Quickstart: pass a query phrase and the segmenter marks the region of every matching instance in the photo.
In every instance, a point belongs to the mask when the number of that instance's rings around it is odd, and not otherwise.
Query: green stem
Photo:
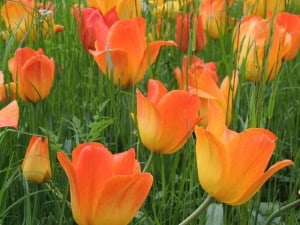
[[[269,216],[265,222],[265,225],[268,225],[272,223],[272,221],[282,213],[285,211],[289,210],[290,209],[299,205],[300,205],[300,199],[299,199],[295,201],[285,205],[285,206],[282,207],[275,211]]]
[[[202,204],[191,214],[178,225],[184,225],[188,224],[199,215],[202,211],[206,209],[211,202],[212,202],[214,198],[209,195],[208,195]]]
[[[149,167],[150,163],[152,160],[154,154],[151,150],[151,152],[147,161],[145,165],[145,167],[144,167],[142,172],[143,172],[147,171],[148,167]]]

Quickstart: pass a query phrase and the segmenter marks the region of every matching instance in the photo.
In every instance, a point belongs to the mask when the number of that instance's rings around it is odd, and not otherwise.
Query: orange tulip
[[[99,9],[95,8],[79,8],[78,6],[74,6],[73,8],[73,12],[75,16],[76,21],[78,25],[79,31],[79,37],[81,42],[82,42],[84,49],[88,50],[89,49],[95,49],[95,42],[97,39],[97,35],[99,34],[104,35],[102,34],[107,34],[109,29],[112,25],[114,23],[118,20],[117,11],[116,13],[115,7],[104,15],[102,13]],[[106,42],[106,35],[104,39]]]
[[[38,49],[37,51],[27,47],[23,48],[20,48],[15,51],[14,57],[9,60],[8,65],[14,81],[17,82],[17,91],[20,98],[25,101],[36,102],[46,98],[49,94],[54,80],[55,64],[53,58],[49,59],[44,53],[42,49]]]
[[[213,99],[220,105],[224,112],[227,116],[227,124],[230,124],[231,120],[232,102],[237,90],[238,82],[238,77],[236,73],[234,73],[230,81],[227,75],[222,82],[220,87],[218,87],[218,77],[216,63],[214,62],[205,63],[199,58],[195,56],[190,57],[184,56],[182,62],[182,70],[178,66],[174,71],[175,77],[179,85],[180,89],[189,91],[190,93],[198,95],[201,101],[200,114],[202,116],[207,116],[207,103],[208,99]],[[206,125],[207,121],[206,119],[201,120],[201,125]]]
[[[58,152],[57,156],[60,163],[68,177],[71,191],[71,204],[73,216],[77,224],[84,225],[103,225],[110,224],[119,225],[128,224],[132,219],[143,203],[152,185],[153,179],[152,175],[148,173],[141,173],[140,165],[135,158],[135,150],[131,149],[125,152],[113,154],[100,143],[92,142],[78,145],[73,151],[72,154],[73,161],[71,162],[63,152]]]
[[[166,45],[177,45],[172,41],[155,41],[148,44],[145,39],[146,27],[146,22],[144,18],[136,17],[138,18],[120,20],[114,23],[107,34],[102,34],[108,37],[107,38],[105,46],[101,46],[103,38],[98,39],[95,46],[96,50],[90,50],[90,52],[93,56],[102,72],[108,75],[113,80],[115,84],[125,87],[135,84],[142,80],[147,69],[155,60],[159,52],[161,46]]]
[[[224,26],[226,25],[226,21],[230,21],[226,18],[228,18],[227,8],[233,3],[233,0],[204,0],[200,2],[199,15],[200,16],[202,17],[204,30],[214,38],[216,39],[224,35],[225,29],[229,29],[228,28]],[[228,3],[230,5],[225,5]]]
[[[284,52],[283,53],[283,59],[288,61],[291,60],[298,54],[300,46],[300,15],[297,15],[289,13],[284,12],[282,13],[278,13],[275,19],[276,19],[276,23],[278,26],[281,32],[282,41],[283,45],[282,44],[281,48]]]
[[[268,19],[264,19],[260,17],[256,16],[247,16],[236,26],[234,34],[234,49],[237,53],[237,64],[240,69],[244,71],[247,79],[254,81],[269,80],[273,80],[277,74],[281,67],[282,62],[282,49],[280,37],[281,33],[277,25]]]
[[[276,13],[285,11],[285,0],[271,0],[273,1],[267,0],[245,0],[244,3],[243,7],[244,15],[255,15],[263,17],[266,17],[270,15],[271,14],[278,14]]]
[[[166,154],[171,154],[180,150],[186,142],[194,127],[200,120],[198,114],[200,105],[200,101],[198,97],[182,90],[175,90],[168,92],[164,85],[157,80],[149,80],[148,87],[148,92],[146,98],[138,89],[136,93],[137,97],[137,112],[136,119],[140,136],[142,143],[151,151]]]
[[[18,42],[27,37],[33,41],[36,37],[42,34],[44,38],[49,36],[49,34],[61,32],[63,30],[63,26],[55,24],[53,19],[54,9],[52,3],[48,2],[44,4],[38,4],[38,7],[35,7],[34,0],[9,0],[1,7],[1,15],[4,20],[6,27],[11,34],[16,34],[15,38]],[[2,33],[3,38],[6,39],[6,33]]]
[[[188,14],[179,14],[177,15],[176,26],[176,31],[175,38],[177,45],[182,52],[187,52],[188,50],[189,45],[193,45],[194,44],[195,49],[191,49],[194,51],[198,51],[202,50],[205,46],[207,41],[206,39],[206,35],[203,29],[201,15],[197,18],[195,14],[190,14],[186,13]],[[191,43],[190,41],[193,41],[192,35],[193,28],[195,28],[195,43]]]
[[[7,127],[7,126],[16,128],[16,129],[18,128],[19,112],[19,108],[16,100],[14,100],[2,109],[0,111],[0,127]]]
[[[44,140],[40,137],[36,136],[32,136],[32,137],[28,146],[26,152],[23,163],[22,164],[22,169],[24,177],[29,181],[37,183],[42,183],[46,182],[50,179],[52,175],[51,173],[51,169],[49,157],[48,143],[48,139],[46,137]]]
[[[275,148],[275,144],[276,136],[271,132],[262,128],[251,128],[239,133],[229,130],[225,125],[225,115],[215,102],[210,102],[208,109],[211,111],[207,129],[200,127],[195,127],[196,139],[196,155],[198,171],[198,177],[201,185],[208,194],[220,201],[230,205],[239,205],[244,203],[250,199],[275,172],[294,163],[290,160],[283,160],[273,165],[266,172],[265,170]]]
[[[139,16],[141,16],[141,1],[133,0],[111,0],[107,1],[103,0],[86,0],[88,7],[94,8],[98,8],[104,14],[108,13],[108,12],[114,8],[116,8],[117,13],[119,18],[122,19],[129,18],[133,18]]]

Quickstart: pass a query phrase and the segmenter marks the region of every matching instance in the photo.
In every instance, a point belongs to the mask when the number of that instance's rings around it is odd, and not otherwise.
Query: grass
[[[53,0],[55,7],[55,22],[64,25],[64,31],[46,40],[41,39],[27,43],[16,43],[12,38],[5,41],[0,40],[0,70],[4,71],[6,83],[12,79],[7,66],[8,59],[12,57],[17,47],[43,48],[47,56],[54,58],[56,65],[55,82],[48,98],[34,105],[18,100],[20,111],[19,129],[2,128],[0,132],[0,225],[23,224],[27,225],[42,224],[74,224],[69,203],[69,187],[67,179],[56,158],[56,152],[62,150],[69,153],[80,143],[92,141],[101,142],[113,152],[120,152],[135,147],[139,161],[144,166],[150,154],[140,141],[136,126],[129,113],[136,111],[135,88],[146,91],[147,80],[151,78],[160,79],[169,90],[178,88],[172,70],[177,66],[181,66],[182,53],[174,47],[164,47],[156,61],[147,72],[143,81],[128,89],[115,86],[99,70],[91,55],[82,49],[77,33],[77,27],[70,9],[73,3],[83,3],[83,1],[67,1]],[[294,160],[294,165],[281,171],[271,178],[251,200],[243,205],[233,207],[217,202],[219,211],[209,214],[203,213],[190,224],[206,224],[207,216],[223,222],[217,224],[232,225],[261,224],[268,215],[277,208],[299,199],[298,191],[300,187],[300,138],[300,62],[299,54],[294,60],[284,63],[277,78],[272,82],[265,84],[264,89],[260,92],[261,87],[240,77],[240,82],[233,110],[232,129],[240,131],[252,126],[260,126],[270,129],[278,138],[276,150],[270,164],[286,158]],[[171,225],[178,224],[198,207],[206,197],[198,181],[195,157],[195,139],[192,135],[186,144],[178,153],[171,155],[163,155],[155,154],[148,170],[153,174],[154,182],[149,196],[132,222],[137,225]],[[50,154],[53,176],[49,183],[39,185],[27,182],[23,177],[20,167],[30,138],[34,134],[48,136],[50,145]],[[231,34],[229,30],[221,40],[210,39],[204,50],[196,54],[206,62],[213,61],[217,62],[219,75],[221,79],[235,67],[234,55],[231,50]],[[299,206],[279,214],[272,224],[291,225],[300,224]],[[165,39],[174,39],[174,21],[171,21],[171,30]],[[153,19],[150,14],[146,13],[148,23],[147,28],[150,32]],[[299,12],[289,5],[288,10],[295,13]],[[1,19],[0,28],[4,30],[4,24]]]

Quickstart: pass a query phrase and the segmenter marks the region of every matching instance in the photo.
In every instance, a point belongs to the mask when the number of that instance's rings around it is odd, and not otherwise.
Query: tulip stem
[[[149,167],[150,163],[152,160],[154,154],[151,150],[151,152],[145,165],[142,172],[143,172],[147,171],[148,167]]]
[[[300,205],[300,199],[297,200],[287,204],[284,206],[275,211],[269,216],[265,222],[265,225],[268,225],[272,223],[272,221],[282,213],[285,211],[289,210],[290,209],[299,205]]]
[[[215,199],[209,195],[206,198],[198,208],[191,214],[178,225],[184,225],[188,224],[199,215],[202,211],[206,209],[210,203]]]

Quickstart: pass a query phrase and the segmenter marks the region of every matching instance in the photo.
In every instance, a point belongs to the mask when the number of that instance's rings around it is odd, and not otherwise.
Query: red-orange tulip
[[[53,58],[49,59],[44,53],[42,49],[38,49],[37,51],[27,47],[23,48],[20,48],[15,51],[14,57],[9,60],[8,65],[14,81],[17,82],[17,93],[22,100],[32,102],[36,102],[46,98],[49,94],[54,80],[55,64]]]
[[[0,111],[0,127],[7,127],[7,126],[16,128],[16,129],[18,128],[19,112],[19,108],[16,100],[14,100],[2,109]]]
[[[210,102],[209,109],[211,111],[207,129],[200,127],[195,127],[196,139],[196,155],[199,181],[204,190],[210,195],[222,202],[232,205],[239,205],[244,203],[250,199],[272,175],[281,169],[292,164],[292,160],[283,160],[275,164],[265,171],[273,152],[275,148],[275,142],[276,138],[274,134],[267,130],[262,128],[251,128],[239,133],[229,130],[225,125],[225,115],[216,103]]]
[[[177,45],[172,41],[155,41],[148,44],[145,39],[146,27],[146,22],[144,18],[136,17],[138,18],[120,20],[114,23],[107,34],[102,34],[108,37],[104,46],[98,45],[103,42],[103,37],[98,43],[98,39],[96,42],[96,50],[90,50],[90,52],[93,56],[102,72],[108,75],[113,80],[115,84],[125,87],[135,84],[142,80],[147,69],[155,60],[158,55],[161,46],[166,45]]]
[[[175,38],[178,48],[184,52],[187,52],[188,50],[189,45],[194,45],[194,49],[191,50],[195,51],[199,51],[202,50],[205,46],[207,41],[206,39],[206,35],[203,29],[202,20],[201,16],[197,17],[196,16],[195,14],[185,13],[187,14],[179,14],[177,15],[176,26],[176,31]],[[196,32],[195,37],[195,43],[192,43],[193,39],[193,33],[192,35],[193,28]]]
[[[266,17],[273,14],[273,15],[279,13],[277,12],[281,12],[285,11],[285,8],[286,0],[245,0],[244,3],[243,7],[244,15],[255,15],[263,17]]]
[[[234,0],[204,0],[200,2],[199,15],[200,16],[202,17],[204,30],[214,38],[218,38],[224,34],[226,27],[225,28],[226,22],[227,21],[229,21],[228,18],[227,8],[232,4]],[[228,4],[230,5],[225,5]]]
[[[108,31],[112,24],[118,20],[117,12],[114,7],[104,15],[102,13],[98,8],[79,8],[78,6],[74,6],[73,11],[79,30],[79,38],[83,45],[84,49],[88,50],[89,49],[95,49],[95,42],[97,39],[97,35],[100,34],[103,36],[108,33]],[[106,35],[103,39],[106,41]]]
[[[4,20],[7,29],[9,33],[15,33],[15,37],[17,41],[28,38],[34,40],[37,36],[41,35],[45,38],[49,36],[49,34],[61,32],[63,30],[63,26],[54,24],[54,16],[53,18],[54,10],[54,6],[49,2],[38,4],[36,8],[35,6],[34,0],[9,0],[1,7],[1,14]],[[6,39],[6,33],[2,33],[3,38]]]
[[[164,85],[157,80],[149,80],[147,96],[146,97],[137,89],[137,112],[136,119],[142,143],[150,150],[158,153],[169,154],[177,152],[186,142],[194,127],[200,120],[199,113],[200,101],[198,97],[182,90],[175,90],[168,92]]]
[[[36,136],[32,136],[32,137],[28,146],[26,152],[23,163],[22,164],[22,171],[25,178],[29,181],[37,183],[43,183],[48,181],[51,177],[52,176],[49,156],[48,141],[47,137],[44,139],[40,137]]]
[[[70,185],[71,195],[71,204],[73,216],[76,222],[80,225],[124,225],[130,222],[145,200],[151,187],[153,180],[152,174],[146,173],[141,173],[140,165],[135,158],[135,150],[131,149],[123,153],[113,154],[106,148],[102,144],[93,142],[79,145],[72,151],[72,163],[63,152],[58,152],[57,156],[60,163],[68,177]]]
[[[224,112],[227,116],[227,124],[230,124],[231,120],[232,102],[237,90],[238,82],[238,77],[236,73],[233,73],[231,80],[226,75],[219,88],[217,83],[218,81],[218,77],[216,63],[213,62],[205,63],[199,58],[195,56],[190,57],[184,56],[182,62],[182,70],[178,66],[174,71],[174,73],[180,89],[188,91],[199,96],[201,101],[200,114],[202,116],[207,116],[207,99],[213,99],[220,105]],[[201,121],[201,125],[206,125],[206,119]]]
[[[234,49],[237,53],[237,64],[240,69],[245,71],[245,75],[247,79],[254,81],[269,80],[273,80],[277,74],[281,67],[282,62],[282,50],[281,41],[280,37],[281,33],[276,23],[268,19],[264,19],[260,17],[256,16],[248,16],[243,19],[236,27],[234,33]]]
[[[276,23],[278,26],[281,32],[282,42],[281,50],[283,51],[283,59],[286,60],[291,60],[298,54],[300,46],[300,15],[291,14],[291,13],[284,12],[282,13],[278,13],[275,19],[276,19]]]
[[[116,9],[119,18],[122,19],[129,18],[133,18],[139,16],[141,16],[141,1],[139,0],[108,0],[110,1],[104,0],[86,0],[88,7],[96,8],[100,9],[103,14],[105,14],[114,8]]]

